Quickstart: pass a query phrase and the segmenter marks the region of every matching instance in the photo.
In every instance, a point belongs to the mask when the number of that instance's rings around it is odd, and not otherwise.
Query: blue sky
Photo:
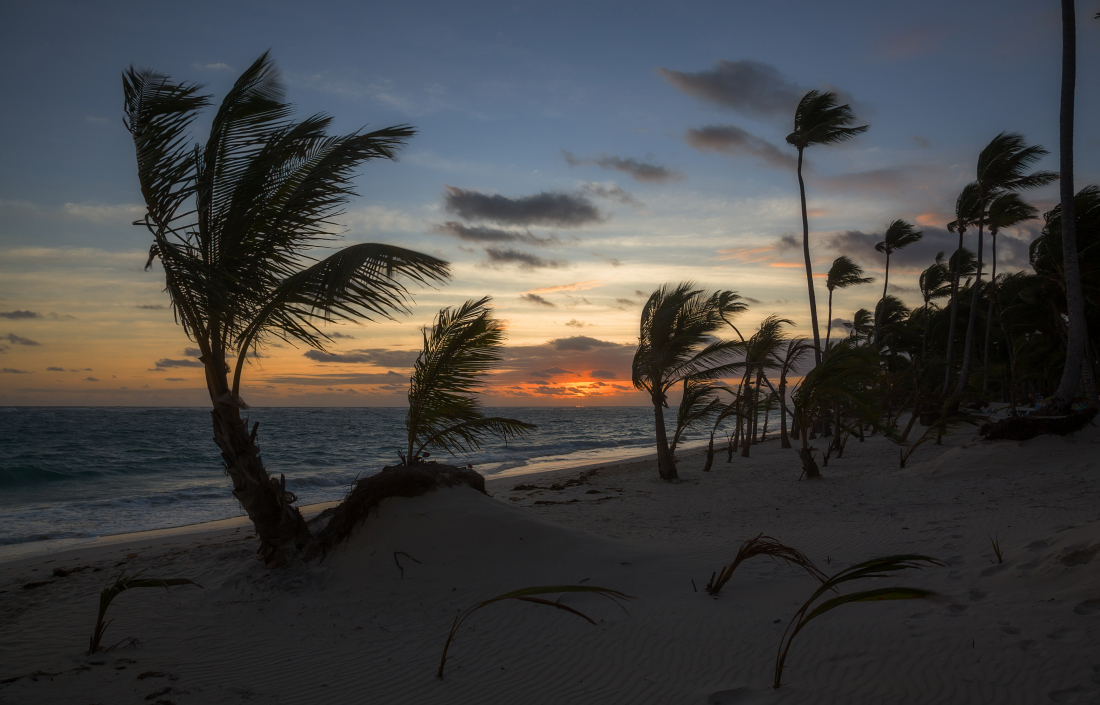
[[[746,326],[775,311],[796,320],[795,334],[809,330],[800,255],[783,237],[800,233],[796,183],[784,137],[790,129],[789,98],[814,88],[838,90],[871,130],[847,144],[808,151],[807,181],[815,272],[845,252],[879,276],[882,262],[867,244],[895,217],[920,223],[927,237],[890,271],[898,295],[916,304],[915,276],[947,242],[942,232],[959,189],[972,178],[976,153],[1000,130],[1015,131],[1056,150],[1061,20],[1057,2],[1009,2],[481,3],[114,3],[6,2],[0,13],[0,48],[6,68],[0,78],[7,108],[0,117],[0,314],[30,310],[35,316],[0,318],[3,350],[0,403],[203,404],[201,377],[193,366],[158,367],[154,361],[182,359],[188,343],[173,323],[155,271],[142,273],[148,234],[128,224],[140,211],[132,143],[121,122],[121,71],[132,64],[205,84],[220,97],[244,67],[270,48],[300,114],[333,114],[337,132],[409,122],[420,130],[398,162],[366,164],[345,220],[347,242],[387,241],[440,255],[455,264],[452,284],[418,296],[414,315],[399,324],[347,328],[328,362],[304,356],[305,349],[273,349],[250,373],[253,399],[272,404],[400,404],[405,367],[376,351],[409,351],[418,345],[418,329],[442,306],[490,293],[509,328],[514,350],[493,387],[497,403],[638,403],[629,389],[629,360],[641,302],[660,283],[690,278],[707,287],[735,289],[753,301]],[[1100,181],[1100,136],[1097,132],[1100,2],[1079,2],[1077,185]],[[501,220],[479,206],[478,195],[498,195],[517,208],[537,208],[539,194],[564,194],[568,205],[588,208],[586,217]],[[1026,244],[1040,226],[1034,222],[1007,237],[1001,267],[1026,267]],[[870,286],[844,292],[836,316],[873,304],[881,290]],[[1055,187],[1026,194],[1042,210],[1054,205]],[[1052,155],[1040,167],[1058,169]]]

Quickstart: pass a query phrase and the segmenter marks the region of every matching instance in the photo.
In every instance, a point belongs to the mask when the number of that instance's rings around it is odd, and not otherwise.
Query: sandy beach
[[[699,450],[682,457],[680,483],[660,482],[652,459],[488,480],[489,497],[467,488],[441,489],[415,499],[389,499],[347,544],[320,563],[265,570],[254,557],[255,539],[246,523],[140,535],[0,563],[0,703],[921,703],[1100,702],[1100,432],[1093,426],[1071,437],[1041,437],[1025,442],[985,442],[969,431],[919,449],[905,470],[897,469],[897,447],[878,436],[849,443],[843,458],[831,460],[820,482],[798,481],[798,457],[772,439],[704,474]],[[817,584],[807,573],[761,556],[743,563],[717,598],[702,589],[712,572],[731,561],[741,542],[762,532],[801,550],[828,574],[867,558],[896,553],[925,553],[946,565],[872,583],[928,588],[942,595],[936,600],[846,605],[811,622],[793,644],[779,691],[771,688],[776,650],[786,624]],[[456,635],[442,680],[435,677],[443,644],[456,613],[480,601],[523,586],[585,584],[617,589],[633,597],[624,610],[594,595],[566,596],[564,602],[594,618],[596,626],[558,610],[508,600],[475,613]],[[116,573],[141,569],[150,577],[187,577],[202,585],[128,591],[116,598],[104,644],[122,643],[109,652],[86,656],[100,590]],[[991,537],[998,541],[1004,562],[997,562]]]

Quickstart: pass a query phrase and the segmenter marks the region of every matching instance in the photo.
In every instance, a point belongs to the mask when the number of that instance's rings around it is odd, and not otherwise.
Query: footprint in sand
[[[1051,691],[1048,696],[1052,702],[1059,703],[1068,703],[1087,702],[1080,697],[1085,689],[1079,685],[1067,689]]]
[[[1079,615],[1092,615],[1100,613],[1100,599],[1090,599],[1082,602],[1075,606],[1074,612]]]
[[[987,597],[987,593],[981,589],[975,588],[971,588],[968,593],[971,600],[976,601],[982,600]]]

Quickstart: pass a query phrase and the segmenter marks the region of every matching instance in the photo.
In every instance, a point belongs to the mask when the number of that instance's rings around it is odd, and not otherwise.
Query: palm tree
[[[1061,378],[1052,403],[1052,410],[1058,413],[1068,413],[1076,393],[1084,359],[1087,336],[1084,301],[1078,253],[1074,204],[1073,163],[1073,144],[1076,56],[1075,4],[1072,0],[1061,0],[1063,39],[1060,120],[1060,201],[1062,217],[1063,260],[1068,316],[1068,334],[1066,358]]]
[[[1027,145],[1023,136],[1017,133],[1001,132],[980,152],[977,163],[977,180],[979,194],[977,264],[976,279],[972,291],[972,297],[959,376],[955,390],[956,395],[961,395],[967,386],[974,331],[981,286],[985,217],[986,207],[991,199],[1005,192],[1023,190],[1046,185],[1057,179],[1057,173],[1042,171],[1026,173],[1031,166],[1049,152],[1038,145]]]
[[[977,182],[971,182],[964,187],[957,198],[955,207],[956,219],[947,225],[948,231],[959,233],[959,244],[955,254],[951,258],[951,264],[956,263],[957,257],[964,252],[964,235],[967,229],[979,221],[979,188]],[[946,396],[950,387],[957,317],[960,268],[954,266],[951,290],[949,328],[945,358],[945,376],[941,396]]]
[[[922,238],[922,231],[915,230],[913,225],[901,219],[897,219],[888,226],[883,240],[875,245],[876,251],[886,254],[886,260],[883,295],[882,300],[886,298],[888,285],[890,258],[893,252],[897,251],[917,242]],[[881,318],[876,315],[875,326],[874,343],[878,344],[880,336]]]
[[[760,389],[762,383],[766,378],[766,371],[780,365],[777,356],[786,338],[782,328],[793,325],[793,321],[771,314],[760,323],[758,330],[745,342],[744,364],[745,371],[741,382],[739,396],[743,403],[742,416],[746,423],[745,442],[742,447],[742,457],[750,457],[750,445],[756,442],[754,438],[759,409]],[[755,385],[753,381],[754,374],[756,378]]]
[[[403,464],[412,465],[420,461],[429,447],[441,448],[452,454],[476,450],[486,435],[498,435],[505,440],[526,434],[538,427],[510,418],[484,416],[474,392],[485,384],[482,377],[499,359],[504,337],[503,325],[488,308],[489,296],[478,300],[470,300],[455,309],[442,308],[431,328],[423,330],[423,347],[416,360],[408,391],[409,409],[406,416],[407,455],[402,458]]]
[[[745,345],[739,341],[723,341],[715,338],[714,334],[728,324],[728,320],[748,309],[735,292],[721,291],[710,293],[695,288],[694,283],[686,281],[674,286],[666,284],[653,292],[643,308],[640,323],[639,345],[632,362],[632,381],[635,388],[648,392],[654,408],[658,469],[661,479],[678,480],[675,460],[670,451],[664,417],[668,392],[678,382],[693,379],[697,380],[716,379],[741,365],[732,359]]]
[[[786,393],[788,376],[810,351],[812,346],[802,339],[788,339],[782,353],[775,353],[775,360],[778,365],[779,375],[779,382],[776,396],[779,404],[780,416],[781,448],[787,449],[791,447],[786,424],[786,419],[789,412],[786,402]]]
[[[829,294],[828,305],[828,317],[825,351],[827,355],[831,335],[832,317],[831,313],[834,289],[842,289],[861,284],[872,283],[875,278],[862,276],[864,272],[861,267],[844,254],[835,259],[827,275],[826,283]]]
[[[123,75],[125,122],[135,141],[139,180],[147,211],[141,222],[154,237],[148,260],[161,259],[174,315],[201,352],[212,410],[214,437],[234,486],[233,493],[253,522],[261,542],[260,554],[268,565],[284,562],[286,543],[303,543],[310,534],[282,477],[269,477],[256,447],[256,425],[249,431],[239,412],[247,407],[239,395],[244,361],[270,338],[299,341],[322,351],[330,338],[317,326],[331,321],[392,316],[408,311],[408,283],[437,283],[449,275],[445,261],[389,245],[358,244],[316,260],[309,248],[332,239],[332,220],[353,195],[351,181],[357,165],[375,158],[394,159],[397,151],[415,132],[408,126],[391,127],[364,134],[326,135],[331,119],[320,114],[295,123],[273,64],[266,52],[241,75],[218,108],[205,146],[190,146],[187,128],[209,102],[197,84],[177,83],[159,73],[131,68]]]
[[[926,357],[927,349],[927,339],[930,301],[950,295],[952,290],[952,276],[950,268],[944,261],[944,251],[936,254],[934,263],[920,274],[919,283],[924,304],[922,342],[922,349],[921,356],[922,360]]]
[[[983,380],[982,387],[983,393],[987,392],[991,341],[992,343],[992,327],[998,294],[997,285],[997,261],[996,238],[999,231],[1037,217],[1039,211],[1022,200],[1018,194],[1013,192],[1007,192],[998,196],[991,201],[987,215],[991,240],[991,280],[985,331],[983,361]]]
[[[862,340],[869,341],[873,333],[874,315],[868,310],[864,308],[859,308],[853,315],[853,319],[851,323],[845,325],[849,330],[849,339],[856,341]]]
[[[722,388],[706,380],[686,379],[684,385],[683,395],[677,410],[675,431],[669,449],[674,459],[676,450],[689,428],[699,422],[707,420],[712,416],[719,413],[722,406],[716,392]],[[713,432],[710,439],[713,444]]]
[[[821,349],[812,268],[810,255],[807,205],[804,181],[802,174],[803,152],[808,146],[841,143],[864,132],[870,127],[867,125],[852,127],[856,119],[849,105],[838,105],[836,93],[812,90],[804,95],[797,106],[794,118],[794,130],[786,137],[786,141],[798,150],[797,173],[800,191],[803,232],[803,246],[816,362],[820,363],[822,354]]]

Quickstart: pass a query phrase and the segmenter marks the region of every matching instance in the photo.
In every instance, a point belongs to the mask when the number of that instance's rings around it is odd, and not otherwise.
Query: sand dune
[[[9,703],[756,703],[1015,703],[1100,702],[1100,434],[1092,427],[1074,437],[986,443],[964,435],[918,450],[906,470],[897,470],[897,449],[879,437],[849,445],[844,458],[832,460],[821,483],[798,482],[797,457],[770,441],[704,475],[698,454],[684,458],[681,483],[661,483],[651,461],[488,481],[491,498],[467,488],[440,490],[419,498],[387,500],[351,541],[321,564],[266,571],[251,559],[254,547],[245,528],[154,538],[0,563],[0,702]],[[879,554],[914,552],[935,556],[947,566],[900,576],[889,583],[934,589],[942,600],[849,605],[823,616],[801,632],[790,653],[782,690],[770,689],[776,647],[789,618],[817,584],[805,573],[760,557],[742,565],[717,599],[701,590],[712,571],[731,559],[740,542],[762,531],[800,549],[827,572]],[[594,595],[567,596],[564,601],[596,619],[596,627],[559,610],[513,602],[500,602],[476,613],[457,634],[442,681],[435,677],[443,641],[457,612],[479,601],[522,586],[581,582],[620,590],[633,596],[625,611]],[[85,657],[98,592],[108,575],[141,567],[151,576],[192,578],[205,587],[130,591],[117,598],[105,643],[136,637],[107,653]],[[1004,563],[996,563],[990,535],[1000,542]],[[61,578],[52,571],[90,566]]]

